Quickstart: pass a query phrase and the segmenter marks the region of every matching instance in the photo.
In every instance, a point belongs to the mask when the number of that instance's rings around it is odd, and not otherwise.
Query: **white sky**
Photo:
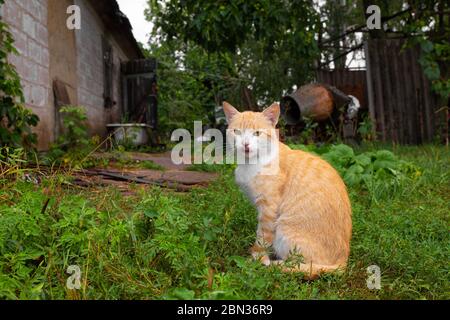
[[[152,24],[145,20],[144,11],[148,6],[147,4],[147,0],[117,0],[121,11],[128,17],[133,28],[133,33],[137,41],[142,43],[147,46],[150,30],[151,32]]]

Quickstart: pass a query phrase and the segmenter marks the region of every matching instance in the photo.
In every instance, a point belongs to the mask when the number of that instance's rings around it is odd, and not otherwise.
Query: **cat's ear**
[[[280,113],[280,107],[278,103],[274,103],[269,107],[267,108],[262,112],[265,117],[271,122],[274,127],[277,125],[279,119]]]
[[[236,115],[239,114],[239,111],[232,106],[232,105],[225,101],[223,103],[223,109],[228,123],[230,123],[232,118]]]

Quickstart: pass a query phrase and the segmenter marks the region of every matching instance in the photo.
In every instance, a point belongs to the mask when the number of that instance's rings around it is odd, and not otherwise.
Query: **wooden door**
[[[123,114],[128,118],[128,122],[145,123],[152,127],[155,130],[157,126],[157,94],[156,59],[142,59],[140,60],[135,60],[123,63],[121,67],[123,86]]]

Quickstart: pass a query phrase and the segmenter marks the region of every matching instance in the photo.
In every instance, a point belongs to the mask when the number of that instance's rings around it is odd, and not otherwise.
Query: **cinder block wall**
[[[78,102],[87,108],[90,125],[91,134],[97,134],[104,137],[106,131],[106,124],[114,122],[120,121],[121,100],[120,95],[120,62],[128,60],[127,58],[108,30],[106,30],[101,20],[96,13],[85,0],[75,0],[75,4],[80,7],[82,16],[82,25],[81,29],[76,31],[77,54],[78,60]],[[116,103],[112,109],[104,109],[104,91],[103,58],[102,37],[106,38],[112,46],[114,66],[113,71],[113,99]]]
[[[86,107],[88,118],[90,133],[105,136],[107,123],[117,122],[121,121],[121,103],[120,62],[129,60],[112,35],[105,28],[103,22],[86,0],[74,0],[73,4],[80,6],[81,16],[81,29],[75,31],[76,53],[76,88],[72,88],[77,96],[77,104]],[[35,131],[38,135],[38,149],[46,150],[55,139],[56,125],[52,83],[54,79],[50,79],[50,63],[48,18],[52,13],[48,13],[49,4],[47,0],[9,0],[2,6],[2,17],[10,26],[19,55],[10,57],[10,61],[15,65],[21,78],[27,107],[31,108],[40,118],[39,124]],[[114,65],[113,72],[113,99],[116,103],[112,109],[104,109],[104,87],[102,37],[103,35],[112,44]]]
[[[2,19],[8,23],[15,40],[15,45],[19,52],[18,56],[13,55],[9,57],[11,63],[14,64],[21,78],[26,104],[33,112],[39,116],[41,121],[35,131],[39,137],[38,149],[46,149],[51,141],[53,141],[53,130],[48,130],[54,127],[54,111],[52,107],[49,103],[52,93],[50,85],[49,72],[49,56],[47,22],[47,0],[8,0],[2,7]]]
[[[76,0],[74,3],[80,7],[82,22],[81,29],[76,31],[76,42],[78,63],[78,103],[86,107],[92,135],[93,134],[104,134],[105,130],[99,123],[105,124],[105,114],[103,94],[103,68],[102,45],[102,35],[103,33],[101,20],[97,17],[95,13],[84,0]]]

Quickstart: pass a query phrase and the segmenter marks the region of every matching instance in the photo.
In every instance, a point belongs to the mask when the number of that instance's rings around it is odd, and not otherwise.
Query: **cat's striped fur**
[[[257,164],[239,164],[236,170],[236,181],[255,205],[258,211],[257,241],[251,249],[252,255],[266,264],[282,264],[292,252],[300,253],[305,261],[295,267],[284,266],[286,271],[302,271],[308,279],[314,278],[323,272],[330,272],[345,268],[349,257],[352,225],[351,216],[351,207],[345,184],[334,168],[321,158],[305,152],[291,149],[276,139],[278,149],[276,154],[264,154]],[[273,134],[280,112],[279,104],[274,104],[261,113],[251,112],[239,112],[225,101],[224,109],[229,125],[228,134],[234,136],[237,150],[245,149],[250,158],[265,134]],[[264,134],[253,135],[247,133],[263,129]],[[278,168],[276,171],[266,169],[274,162]],[[274,253],[273,258],[269,253],[270,247]]]

